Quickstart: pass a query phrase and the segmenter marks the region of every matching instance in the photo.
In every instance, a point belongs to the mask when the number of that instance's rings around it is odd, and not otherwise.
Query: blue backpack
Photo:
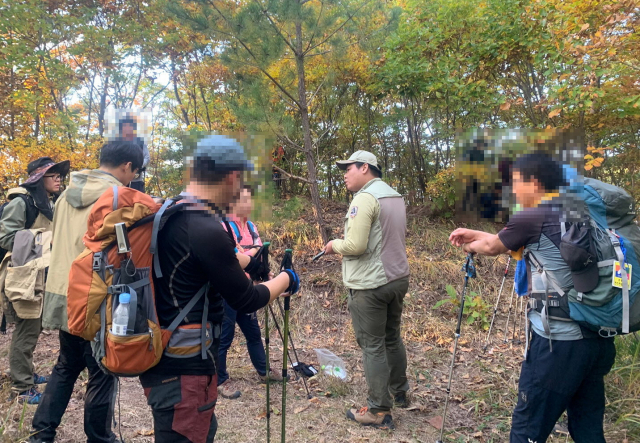
[[[571,245],[584,240],[585,234],[597,258],[598,272],[598,283],[594,289],[586,293],[579,292],[574,288],[556,288],[553,277],[547,280],[557,293],[568,302],[569,318],[605,337],[629,333],[640,329],[640,297],[636,297],[640,289],[640,229],[635,221],[635,203],[632,196],[621,188],[593,179],[585,178],[583,183],[572,186],[568,193],[577,197],[577,201],[584,204],[586,211],[581,222],[571,222],[561,223],[562,235],[560,249],[565,261],[570,262],[565,252],[572,249],[568,248],[563,252],[563,243]],[[531,262],[541,274],[545,272],[533,256]],[[630,267],[631,280],[628,286],[626,266]]]

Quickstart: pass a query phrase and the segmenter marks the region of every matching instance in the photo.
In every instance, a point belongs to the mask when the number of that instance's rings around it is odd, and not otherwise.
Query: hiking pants
[[[227,352],[233,341],[235,332],[235,324],[237,323],[246,339],[246,343],[250,358],[259,375],[263,376],[266,375],[266,355],[261,336],[261,332],[255,312],[250,314],[239,314],[224,301],[225,312],[222,327],[218,357],[218,365],[217,369],[218,377],[218,386],[226,381],[229,377],[226,364],[227,356]]]
[[[10,374],[12,382],[12,390],[16,392],[22,392],[31,389],[34,385],[34,377],[33,354],[40,334],[42,329],[41,322],[41,318],[31,319],[21,319],[15,315],[15,328],[12,334],[9,357]]]
[[[393,396],[408,392],[409,385],[406,375],[407,361],[405,348],[400,333],[401,319],[404,297],[408,289],[409,281],[407,277],[394,281],[375,289],[365,290],[350,290],[348,305],[357,341],[363,352],[363,363],[368,389],[368,409],[373,413],[389,411],[393,406]]]
[[[144,391],[149,405],[152,409],[154,424],[155,443],[213,443],[217,428],[217,421],[214,411],[217,398],[217,375],[178,375],[176,376],[169,376],[151,386],[144,386]]]
[[[614,362],[616,353],[613,339],[595,338],[588,338],[572,341],[553,341],[553,351],[550,352],[549,341],[534,332],[526,359],[523,363],[520,377],[518,402],[513,412],[510,443],[518,443],[545,442],[564,411],[567,411],[569,432],[575,443],[605,443],[603,424],[605,405],[604,377],[610,370]]]
[[[58,427],[71,397],[75,383],[79,375],[84,368],[88,369],[89,378],[86,390],[84,412],[84,430],[87,437],[87,443],[113,443],[116,435],[111,431],[111,425],[113,418],[113,398],[115,383],[115,377],[108,375],[102,371],[93,357],[90,343],[82,338],[59,330],[60,348],[58,360],[53,369],[50,380],[47,385],[33,419],[32,425],[37,438],[43,441],[53,441]]]

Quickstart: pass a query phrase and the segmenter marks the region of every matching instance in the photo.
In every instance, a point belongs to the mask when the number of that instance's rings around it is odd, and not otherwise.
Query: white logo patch
[[[357,215],[358,209],[358,208],[359,207],[355,206],[353,207],[352,207],[349,214],[351,218],[353,218]]]

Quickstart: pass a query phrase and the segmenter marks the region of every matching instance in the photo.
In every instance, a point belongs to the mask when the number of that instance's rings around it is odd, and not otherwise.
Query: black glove
[[[286,292],[291,294],[292,295],[298,292],[300,286],[300,282],[299,277],[292,269],[286,269],[282,271],[286,273],[289,275],[290,283],[288,287],[285,291]]]

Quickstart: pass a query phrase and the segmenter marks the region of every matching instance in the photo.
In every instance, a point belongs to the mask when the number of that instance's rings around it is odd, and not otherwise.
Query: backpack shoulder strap
[[[163,215],[167,209],[175,201],[172,199],[167,199],[155,215],[153,221],[152,236],[151,241],[150,248],[149,252],[153,255],[153,266],[155,274],[157,278],[161,278],[163,275],[161,271],[160,266],[159,258],[157,252],[158,234]]]
[[[235,234],[236,239],[238,244],[242,241],[242,237],[243,238],[241,234],[238,226],[236,222],[234,221],[230,221],[228,222],[232,229]]]
[[[247,220],[247,225],[251,235],[253,242],[255,245],[259,237],[256,228],[255,230],[255,226],[252,221]]]
[[[24,201],[26,209],[26,215],[25,228],[30,229],[33,225],[39,214],[39,211],[35,204],[34,199],[30,195],[22,194],[17,194],[16,196]]]

